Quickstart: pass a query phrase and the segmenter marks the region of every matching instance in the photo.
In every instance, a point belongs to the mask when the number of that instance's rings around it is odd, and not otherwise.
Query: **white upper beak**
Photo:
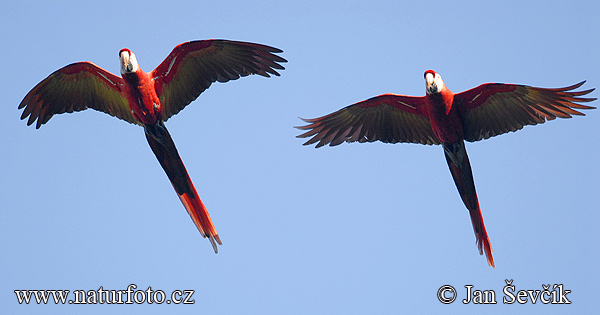
[[[139,65],[138,64],[134,53],[128,50],[122,50],[120,54],[121,72],[122,74],[129,73],[135,73],[139,69]]]
[[[426,85],[426,90],[427,94],[432,94],[437,92],[438,90],[438,88],[436,84],[434,75],[432,73],[428,73],[425,75]]]
[[[444,88],[444,83],[441,77],[438,73],[427,72],[425,75],[426,85],[426,90],[427,94],[431,94],[440,93]]]

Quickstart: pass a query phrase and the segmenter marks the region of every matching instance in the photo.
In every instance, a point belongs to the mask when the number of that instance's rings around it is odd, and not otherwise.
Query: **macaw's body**
[[[36,128],[44,124],[55,114],[84,110],[90,108],[101,111],[131,123],[140,125],[144,128],[147,141],[167,175],[178,195],[202,236],[209,239],[215,251],[221,241],[209,215],[196,190],[178,153],[174,143],[164,124],[166,120],[177,113],[196,98],[214,82],[225,82],[255,73],[269,78],[269,74],[279,75],[275,69],[284,69],[279,63],[287,61],[275,54],[283,51],[272,47],[251,43],[222,40],[204,40],[188,42],[178,45],[156,69],[149,73],[141,70],[133,53],[128,49],[122,49],[119,53],[122,77],[117,76],[89,62],[80,62],[69,65],[57,70],[37,85],[28,93],[20,104],[19,109],[24,108],[21,120],[28,117],[28,126],[37,121]]]
[[[577,102],[589,102],[596,99],[579,97],[589,93],[594,89],[575,92],[573,90],[581,86],[584,82],[569,87],[554,89],[539,88],[521,85],[490,83],[456,94],[450,91],[436,72],[429,70],[425,72],[426,88],[426,96],[419,97],[391,94],[384,94],[349,106],[331,114],[315,119],[303,119],[309,124],[298,128],[307,131],[297,137],[312,137],[304,145],[317,143],[316,148],[327,144],[334,146],[346,142],[372,142],[377,140],[388,143],[405,142],[427,144],[442,144],[446,160],[459,193],[466,207],[469,211],[480,254],[485,253],[490,266],[494,266],[491,246],[483,220],[476,192],[470,164],[465,148],[464,141],[477,141],[507,132],[519,130],[526,125],[535,125],[557,117],[564,118],[583,114],[573,109],[594,109]]]

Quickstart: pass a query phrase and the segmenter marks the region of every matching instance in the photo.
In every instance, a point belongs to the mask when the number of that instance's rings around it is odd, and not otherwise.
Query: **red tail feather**
[[[483,251],[485,250],[485,253],[488,263],[491,267],[495,267],[495,266],[492,254],[493,252],[486,229],[484,223],[481,211],[477,202],[477,207],[474,209],[469,209],[471,219],[474,231],[476,236],[476,240],[478,248],[480,255],[483,255]]]
[[[485,252],[488,263],[491,267],[495,267],[492,254],[492,250],[487,232],[485,227],[476,192],[470,164],[463,141],[453,143],[443,143],[444,150],[447,162],[457,188],[465,205],[469,211],[474,231],[476,236],[478,249],[481,255]]]
[[[200,198],[179,155],[172,139],[162,121],[158,121],[155,125],[146,125],[145,128],[146,137],[151,148],[167,175],[179,197],[193,221],[203,237],[209,238],[215,252],[218,253],[217,244],[222,245],[221,241],[214,226],[207,210]]]
[[[222,246],[222,243],[214,226],[207,210],[200,198],[199,198],[195,189],[192,184],[192,189],[195,195],[191,196],[186,193],[182,195],[179,195],[179,197],[193,221],[203,237],[208,238],[212,245],[216,254],[218,252],[217,243]]]

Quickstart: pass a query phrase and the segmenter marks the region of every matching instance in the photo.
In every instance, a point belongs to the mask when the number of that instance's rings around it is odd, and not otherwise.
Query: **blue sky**
[[[600,278],[597,268],[599,232],[600,118],[597,110],[586,112],[587,116],[554,121],[467,145],[482,211],[494,251],[496,269],[489,268],[484,257],[478,255],[469,216],[455,188],[440,147],[411,144],[355,143],[317,149],[303,145],[294,126],[303,124],[297,117],[314,118],[382,93],[425,95],[423,72],[431,68],[440,73],[449,89],[457,93],[486,82],[518,83],[543,87],[562,87],[587,79],[585,88],[600,87],[599,1],[493,2],[470,1],[455,5],[440,1],[414,2],[226,1],[217,4],[186,1],[81,3],[77,2],[33,2],[5,3],[0,13],[2,30],[3,101],[0,130],[5,137],[0,180],[0,305],[11,314],[159,314],[163,313],[224,314],[507,313],[590,313],[599,308],[596,288]],[[142,70],[151,71],[182,41],[217,38],[257,42],[281,48],[288,62],[278,78],[249,77],[224,84],[214,84],[194,102],[166,123],[199,193],[207,207],[224,243],[217,256],[197,231],[144,138],[142,129],[96,111],[58,115],[38,131],[19,119],[18,104],[31,88],[58,68],[77,61],[90,61],[118,75],[118,51],[125,46],[135,52]],[[13,290],[125,290],[130,283],[143,290],[195,290],[193,305],[19,305]],[[542,284],[563,284],[572,305],[503,305],[505,279],[512,279],[517,290],[542,290]],[[497,305],[463,305],[467,285],[496,292]],[[449,306],[437,301],[437,289],[450,284],[458,290],[457,300]]]

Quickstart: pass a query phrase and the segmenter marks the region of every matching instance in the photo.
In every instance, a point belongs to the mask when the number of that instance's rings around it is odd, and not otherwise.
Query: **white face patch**
[[[122,50],[120,54],[121,73],[123,74],[130,73],[136,73],[139,68],[139,64],[138,66],[137,60],[134,53],[128,50]]]
[[[441,77],[438,73],[435,73],[435,75],[434,80],[438,89],[438,94],[444,87],[444,83]]]
[[[438,73],[433,73],[429,72],[425,74],[426,86],[426,90],[427,94],[429,94],[440,93],[443,88],[444,88],[444,83],[441,77]]]

